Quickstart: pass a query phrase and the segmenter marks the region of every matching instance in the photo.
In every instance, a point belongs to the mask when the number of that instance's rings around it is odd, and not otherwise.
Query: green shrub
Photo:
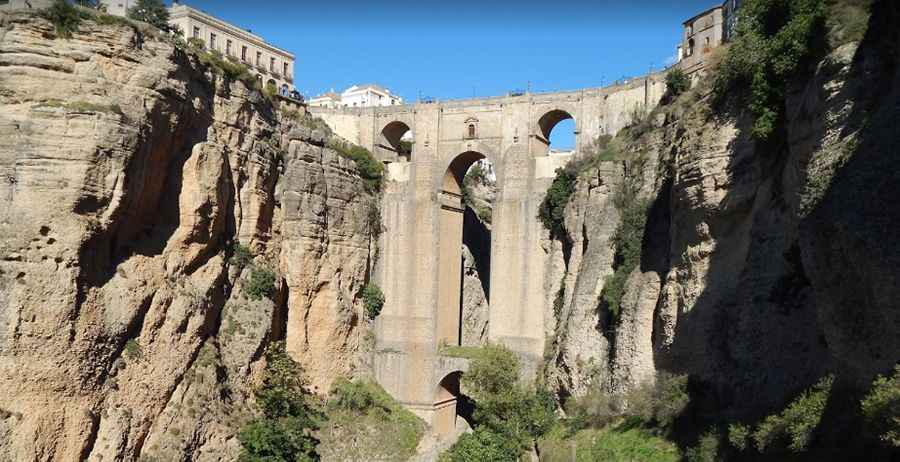
[[[646,430],[625,424],[596,429],[592,428],[581,430],[573,435],[563,437],[559,434],[552,433],[539,442],[540,456],[541,462],[677,462],[682,460],[678,447],[673,443],[657,436]]]
[[[342,141],[333,137],[329,142],[328,146],[336,151],[338,154],[355,162],[359,173],[365,182],[366,190],[371,193],[376,192],[380,190],[385,168],[383,164],[379,161],[366,149],[360,146]]]
[[[720,437],[718,433],[714,431],[709,431],[702,435],[697,445],[686,450],[685,459],[689,462],[717,462],[722,460],[719,452],[720,446]]]
[[[405,409],[375,382],[367,380],[350,381],[339,377],[332,386],[326,408],[326,419],[319,434],[322,440],[318,450],[326,460],[409,460],[415,453],[419,442],[425,431],[425,423],[409,411]]]
[[[861,403],[861,411],[868,431],[888,446],[900,449],[900,364],[894,368],[893,376],[880,376],[873,381],[871,389]]]
[[[463,387],[476,404],[474,416],[476,432],[483,431],[482,440],[461,440],[450,449],[451,460],[461,460],[461,453],[469,454],[472,448],[486,451],[499,449],[492,442],[497,441],[492,435],[497,435],[504,440],[502,448],[514,448],[517,456],[527,448],[531,447],[536,439],[547,432],[555,423],[555,403],[551,395],[543,390],[535,390],[520,383],[519,377],[521,366],[519,358],[510,350],[502,346],[488,345],[480,349],[472,358],[468,372],[462,376]]]
[[[666,89],[667,95],[674,98],[690,89],[691,83],[690,79],[681,68],[675,67],[666,74]]]
[[[382,221],[381,210],[378,199],[372,199],[366,202],[365,232],[368,237],[378,237],[382,232]]]
[[[540,205],[539,210],[538,217],[544,226],[550,233],[553,237],[570,241],[570,239],[564,226],[564,215],[565,209],[575,191],[576,187],[577,176],[575,172],[563,168],[556,170],[556,175],[553,181]]]
[[[250,248],[239,243],[234,243],[232,249],[232,255],[229,260],[230,263],[241,269],[246,267],[253,262],[253,256]]]
[[[69,39],[77,32],[81,23],[84,18],[84,14],[66,0],[55,0],[51,6],[41,11],[41,16],[54,24],[56,35],[61,38]]]
[[[237,436],[243,448],[239,457],[239,462],[290,462],[319,460],[316,451],[317,440],[310,433],[317,428],[317,421],[320,417],[311,402],[311,397],[306,389],[300,365],[291,359],[286,352],[282,341],[268,346],[266,353],[266,366],[261,384],[254,391],[256,403],[262,411],[262,417],[256,419],[243,427]]]
[[[719,67],[714,83],[714,93],[717,101],[724,101],[730,94],[737,94],[754,116],[752,134],[756,139],[766,140],[783,124],[785,111],[784,99],[787,86],[811,52],[813,42],[820,33],[825,13],[824,0],[746,0],[738,14],[735,38]]]
[[[127,14],[128,18],[135,20],[144,22],[152,25],[163,31],[168,31],[170,27],[168,23],[169,17],[169,13],[164,3],[160,0],[138,0],[135,6],[128,9]]]
[[[650,202],[644,199],[636,199],[636,193],[623,192],[627,187],[623,187],[614,199],[621,212],[621,220],[613,234],[610,244],[614,251],[614,273],[606,277],[600,297],[600,309],[609,315],[609,326],[614,329],[619,320],[622,299],[625,294],[627,279],[640,263],[642,245]],[[623,194],[628,194],[628,198],[621,198]]]
[[[728,439],[730,444],[736,449],[740,451],[746,450],[749,446],[749,442],[752,432],[751,427],[738,423],[736,424],[731,424],[728,428]]]
[[[512,461],[518,460],[521,450],[515,443],[504,435],[483,427],[478,427],[474,432],[464,434],[441,459],[442,462],[489,462]]]
[[[243,287],[245,295],[254,300],[260,300],[264,298],[271,298],[275,293],[276,274],[271,270],[266,268],[253,267],[248,278],[245,282]]]
[[[127,358],[134,360],[141,358],[143,353],[142,349],[139,343],[134,339],[130,339],[125,343],[124,352]]]
[[[379,286],[372,282],[369,282],[363,289],[362,294],[366,315],[370,319],[375,319],[380,313],[385,303],[385,298],[383,293]]]
[[[660,372],[652,383],[644,383],[623,394],[610,393],[599,383],[594,383],[585,395],[571,400],[567,404],[567,412],[570,417],[568,424],[574,429],[591,428],[600,428],[623,418],[637,419],[646,426],[666,431],[671,430],[675,420],[687,407],[691,399],[687,390],[688,376]]]
[[[803,393],[790,403],[781,414],[768,416],[759,424],[753,436],[757,448],[760,452],[764,452],[776,443],[786,441],[788,449],[794,452],[804,451],[808,446],[820,422],[826,406],[834,379],[834,376],[826,376],[811,388]]]

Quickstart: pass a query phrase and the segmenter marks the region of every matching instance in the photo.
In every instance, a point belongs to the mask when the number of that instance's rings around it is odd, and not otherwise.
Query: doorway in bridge
[[[561,110],[552,110],[539,119],[539,127],[543,141],[547,143],[549,155],[563,155],[572,154],[576,147],[576,123],[574,119],[568,112]]]
[[[439,277],[439,298],[437,318],[438,341],[443,345],[454,346],[476,346],[486,343],[488,329],[490,286],[491,227],[493,206],[497,193],[495,172],[492,165],[481,153],[468,152],[459,155],[453,160],[445,173],[441,195]]]
[[[396,161],[407,162],[411,160],[414,143],[413,132],[407,124],[399,121],[394,121],[387,124],[381,131],[377,148],[386,152],[380,153],[382,159],[394,158]]]

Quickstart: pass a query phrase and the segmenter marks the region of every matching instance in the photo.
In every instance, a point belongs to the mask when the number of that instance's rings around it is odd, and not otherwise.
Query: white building
[[[310,106],[331,108],[342,107],[341,96],[333,91],[322,94],[308,100],[308,105]]]
[[[343,91],[341,95],[341,102],[346,107],[363,107],[386,106],[397,105],[402,104],[402,98],[393,94],[388,90],[376,84],[366,84],[362,85],[354,85]]]
[[[403,104],[403,99],[392,93],[388,89],[376,84],[366,84],[362,85],[354,85],[346,89],[339,95],[331,91],[310,99],[308,103],[310,106],[327,107],[369,107],[399,105]]]
[[[101,0],[101,4],[105,6],[107,13],[110,14],[120,16],[126,16],[129,9],[133,7],[137,2],[137,0]]]

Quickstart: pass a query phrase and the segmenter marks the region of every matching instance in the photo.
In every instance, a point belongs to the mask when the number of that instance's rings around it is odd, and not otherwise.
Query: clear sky
[[[682,33],[681,22],[717,3],[712,0],[517,0],[367,0],[260,0],[254,1],[214,0],[181,0],[185,3],[259,34],[272,43],[296,54],[295,85],[307,97],[333,89],[339,91],[355,83],[379,83],[412,103],[420,95],[439,99],[502,95],[511,90],[553,91],[605,85],[621,77],[643,75],[651,68],[658,70],[673,58]]]

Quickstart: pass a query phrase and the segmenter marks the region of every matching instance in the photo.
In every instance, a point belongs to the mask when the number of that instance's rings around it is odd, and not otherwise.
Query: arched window
[[[476,136],[476,129],[475,124],[471,123],[468,126],[468,137],[471,138],[475,138]]]
[[[691,56],[693,55],[695,43],[693,38],[689,39],[688,44],[687,56]]]

